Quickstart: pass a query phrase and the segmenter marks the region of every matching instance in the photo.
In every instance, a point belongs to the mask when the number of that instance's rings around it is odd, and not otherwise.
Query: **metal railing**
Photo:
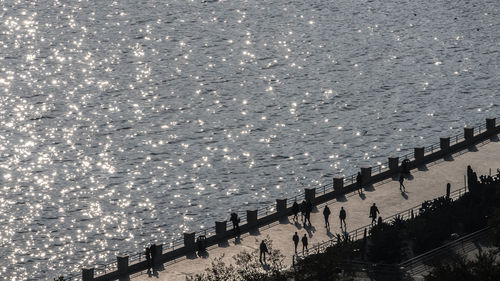
[[[464,248],[464,244],[474,240],[474,241],[483,237],[488,234],[488,232],[491,228],[489,226],[469,234],[468,234],[434,249],[410,259],[400,263],[399,266],[405,269],[405,270],[413,275],[423,273],[431,267],[426,264],[437,256],[448,254],[450,250],[454,250],[459,246],[460,246],[464,254],[477,247],[473,244],[468,246],[473,246],[471,247]]]

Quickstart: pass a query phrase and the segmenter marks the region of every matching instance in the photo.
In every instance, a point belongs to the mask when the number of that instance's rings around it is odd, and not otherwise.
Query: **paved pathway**
[[[373,189],[365,191],[363,196],[353,193],[317,206],[318,212],[311,214],[312,228],[308,232],[300,226],[293,225],[291,216],[288,223],[275,223],[260,229],[260,234],[256,235],[244,234],[239,245],[230,240],[228,247],[219,247],[215,246],[209,249],[207,258],[200,258],[190,259],[182,258],[173,263],[166,264],[163,270],[159,271],[157,276],[150,276],[144,271],[131,276],[132,281],[161,280],[178,281],[184,281],[187,276],[202,272],[205,268],[209,266],[214,257],[218,257],[224,254],[226,262],[231,262],[232,256],[243,250],[251,251],[258,248],[260,241],[268,235],[273,241],[273,249],[280,249],[286,257],[285,262],[291,266],[294,249],[293,248],[292,236],[296,230],[301,238],[306,232],[309,238],[309,245],[328,240],[333,235],[326,231],[322,214],[323,206],[327,203],[331,211],[330,221],[332,233],[340,233],[338,215],[341,205],[347,210],[347,231],[370,224],[369,209],[372,204],[376,203],[382,217],[389,216],[417,205],[426,200],[445,195],[446,183],[451,182],[452,191],[463,188],[467,165],[471,165],[478,175],[488,174],[491,168],[492,174],[496,174],[496,169],[500,167],[500,141],[486,141],[475,146],[476,149],[469,149],[455,154],[448,159],[429,163],[424,170],[412,170],[413,179],[405,181],[407,194],[403,196],[399,189],[399,182],[390,179],[374,185]]]

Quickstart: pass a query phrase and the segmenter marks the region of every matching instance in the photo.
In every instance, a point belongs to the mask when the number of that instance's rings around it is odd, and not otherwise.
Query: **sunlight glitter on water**
[[[45,2],[5,1],[0,12],[3,20],[0,26],[0,180],[0,260],[0,280],[50,279],[67,270],[78,272],[83,265],[113,261],[117,252],[135,253],[152,241],[165,241],[168,245],[184,231],[211,228],[214,220],[226,218],[230,210],[254,207],[272,202],[274,197],[291,196],[306,186],[320,185],[331,180],[332,175],[354,173],[358,165],[384,163],[386,155],[434,140],[434,134],[455,134],[465,125],[473,125],[499,113],[499,104],[495,102],[499,83],[492,70],[499,65],[494,51],[498,46],[498,1],[488,1],[468,10],[468,4],[397,2],[315,1],[311,2],[279,1],[271,5],[245,1],[168,1],[149,1],[145,3],[114,1],[105,4],[88,1],[69,2],[59,1]]]

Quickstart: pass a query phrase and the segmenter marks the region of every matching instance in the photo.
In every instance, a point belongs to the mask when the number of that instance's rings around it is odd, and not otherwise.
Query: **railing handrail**
[[[491,228],[492,227],[488,226],[486,227],[469,234],[463,236],[436,248],[430,250],[405,261],[402,262],[398,265],[406,267],[411,264],[413,264],[426,259],[427,257],[432,256],[441,252],[446,249],[453,247],[461,243],[477,237],[483,234],[483,233]]]

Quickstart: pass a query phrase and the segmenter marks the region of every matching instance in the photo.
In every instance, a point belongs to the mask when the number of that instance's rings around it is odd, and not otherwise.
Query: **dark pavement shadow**
[[[313,206],[312,213],[318,213],[319,210],[318,210],[316,206]]]
[[[473,145],[468,147],[468,151],[473,152],[477,152],[478,150],[476,145]]]
[[[124,276],[126,277],[121,277],[117,280],[122,281],[130,281],[130,279],[131,281],[130,276]]]
[[[279,223],[282,224],[290,224],[290,222],[288,216],[283,216],[285,217],[281,217],[279,220]]]
[[[366,195],[364,193],[360,193],[362,194],[359,194],[359,197],[363,200],[367,199],[366,198]]]
[[[427,165],[420,165],[417,169],[420,171],[428,171]]]
[[[404,177],[405,179],[409,180],[413,180],[414,178],[414,177],[410,172],[409,174],[405,174]],[[398,179],[399,181],[399,178]]]
[[[339,195],[341,196],[337,196],[336,199],[337,202],[346,202],[347,200],[347,199],[345,195]]]
[[[301,223],[299,223],[298,221],[293,224],[297,227],[296,228],[300,230],[301,228],[302,230],[302,226]]]
[[[367,186],[363,189],[368,192],[372,192],[376,190],[375,189],[373,185],[374,184],[371,184]]]
[[[326,231],[327,236],[331,239],[332,239],[336,236],[334,234],[330,232],[330,229],[327,229],[327,233]]]
[[[257,236],[261,234],[258,228],[254,228],[250,230],[249,233],[249,234],[253,236]]]
[[[235,237],[234,244],[236,245],[241,244],[241,241],[244,240],[239,237]]]
[[[228,247],[230,246],[228,240],[222,240],[224,241],[220,241],[218,244],[218,246],[223,248]]]
[[[408,200],[409,197],[408,196],[406,192],[401,192],[402,197],[406,200]]]
[[[447,155],[442,158],[446,161],[454,161],[454,157],[451,155]]]
[[[210,255],[208,251],[204,251],[202,252],[198,252],[198,257],[205,259],[209,257]]]
[[[490,137],[490,141],[494,142],[498,142],[499,140],[498,136],[497,135],[493,135],[495,136]]]
[[[194,253],[190,253],[186,255],[186,259],[196,259],[198,257],[196,253],[197,252],[192,252]]]
[[[317,229],[313,226],[307,226],[305,229],[307,232],[310,238],[313,237],[313,234],[316,230]]]

